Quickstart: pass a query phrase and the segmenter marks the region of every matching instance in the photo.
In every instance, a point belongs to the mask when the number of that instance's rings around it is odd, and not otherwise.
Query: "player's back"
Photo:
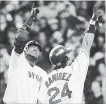
[[[77,101],[77,96],[75,97],[76,94],[76,90],[77,92],[79,88],[81,92],[80,86],[78,85],[76,86],[74,82],[75,81],[74,78],[74,73],[72,74],[73,69],[71,68],[73,67],[68,66],[63,69],[61,68],[62,69],[52,71],[48,76],[48,78],[45,82],[43,88],[41,90],[43,89],[44,91],[42,93],[42,99],[40,95],[41,102],[43,102],[49,104],[59,104],[66,103],[64,104],[68,103],[69,104],[71,101],[71,103],[74,102],[74,100],[73,102],[74,98],[76,98],[75,102],[76,101]],[[44,94],[47,96],[43,97],[43,95]],[[78,88],[75,88],[76,87]]]
[[[49,99],[49,104],[52,104],[57,103],[55,104],[60,103],[66,103],[66,101],[67,101],[71,98],[72,94],[72,92],[70,88],[69,89],[70,85],[69,87],[69,82],[71,78],[72,73],[71,72],[71,68],[69,73],[67,69],[71,67],[67,67],[63,69],[62,68],[57,70],[55,70],[48,75],[48,79],[45,83],[46,87],[48,88],[47,92]]]
[[[83,91],[85,78],[86,78],[87,70],[89,61],[88,60],[88,56],[84,53],[86,52],[80,51],[79,55],[78,56],[70,66],[66,66],[65,68],[61,68],[53,71],[49,74],[48,73],[48,78],[43,85],[40,92],[39,98],[41,102],[41,103],[52,104],[77,104],[75,103],[81,104],[82,100]]]

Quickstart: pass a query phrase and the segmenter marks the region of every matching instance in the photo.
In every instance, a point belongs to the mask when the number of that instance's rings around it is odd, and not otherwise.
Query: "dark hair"
[[[62,62],[61,62],[56,63],[54,66],[54,70],[61,68],[64,68],[65,67],[68,60],[68,57],[66,56],[64,56],[64,60],[63,58]],[[59,65],[58,63],[59,63],[61,64]]]

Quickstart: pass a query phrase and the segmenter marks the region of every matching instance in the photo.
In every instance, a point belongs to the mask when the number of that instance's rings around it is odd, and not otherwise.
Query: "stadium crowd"
[[[40,12],[37,18],[37,21],[34,22],[31,28],[31,32],[29,33],[30,39],[32,39],[36,40],[42,44],[43,48],[42,56],[39,63],[37,63],[37,64],[49,73],[50,72],[52,71],[52,66],[50,62],[48,57],[50,50],[58,44],[61,44],[73,49],[76,52],[72,55],[71,53],[70,56],[74,59],[77,55],[82,42],[82,40],[88,26],[89,20],[91,18],[93,7],[96,3],[100,4],[99,7],[102,11],[105,14],[105,1],[35,1],[35,5],[39,8]],[[0,104],[4,104],[2,100],[8,79],[8,75],[7,74],[9,65],[9,61],[12,49],[13,49],[15,36],[18,28],[20,28],[26,20],[27,20],[30,13],[31,7],[33,2],[29,1],[0,1]],[[105,19],[106,19],[105,15],[104,16],[99,19],[99,23],[97,23],[97,30],[95,35],[95,39],[91,50],[90,59],[90,63],[88,72],[87,77],[85,82],[83,103],[86,104],[104,104],[106,103],[105,86],[105,80],[106,76],[105,70],[106,72],[105,61]]]

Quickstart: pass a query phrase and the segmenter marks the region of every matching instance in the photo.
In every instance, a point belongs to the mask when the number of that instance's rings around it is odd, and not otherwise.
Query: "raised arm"
[[[18,29],[14,44],[15,48],[14,49],[16,53],[21,54],[23,51],[24,47],[26,43],[27,41],[28,43],[29,38],[29,34],[31,26],[33,22],[34,20],[35,22],[36,17],[39,12],[39,10],[35,8],[35,6],[33,3],[31,13],[28,19],[24,24],[22,27],[23,28]]]
[[[91,19],[89,23],[89,27],[85,35],[83,40],[81,49],[82,49],[89,55],[90,54],[90,50],[93,43],[94,38],[96,29],[95,23],[97,22],[99,17],[103,15],[101,11],[99,9],[98,11],[97,5],[95,5],[93,10],[93,14]]]

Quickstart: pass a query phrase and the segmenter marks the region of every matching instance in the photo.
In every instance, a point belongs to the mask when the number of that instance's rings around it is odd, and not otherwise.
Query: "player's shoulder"
[[[45,70],[44,70],[40,67],[36,65],[35,64],[34,69],[40,73],[47,74]]]
[[[19,58],[20,54],[16,53],[14,48],[13,47],[11,54],[11,56],[18,56]]]
[[[23,52],[20,54],[17,53],[13,47],[11,54],[12,57],[18,57],[23,56],[24,52]]]
[[[64,68],[64,72],[68,72],[71,73],[73,69],[72,70],[72,65],[73,64],[69,65]]]
[[[43,69],[39,67],[40,66],[34,65],[34,68],[41,70]]]

